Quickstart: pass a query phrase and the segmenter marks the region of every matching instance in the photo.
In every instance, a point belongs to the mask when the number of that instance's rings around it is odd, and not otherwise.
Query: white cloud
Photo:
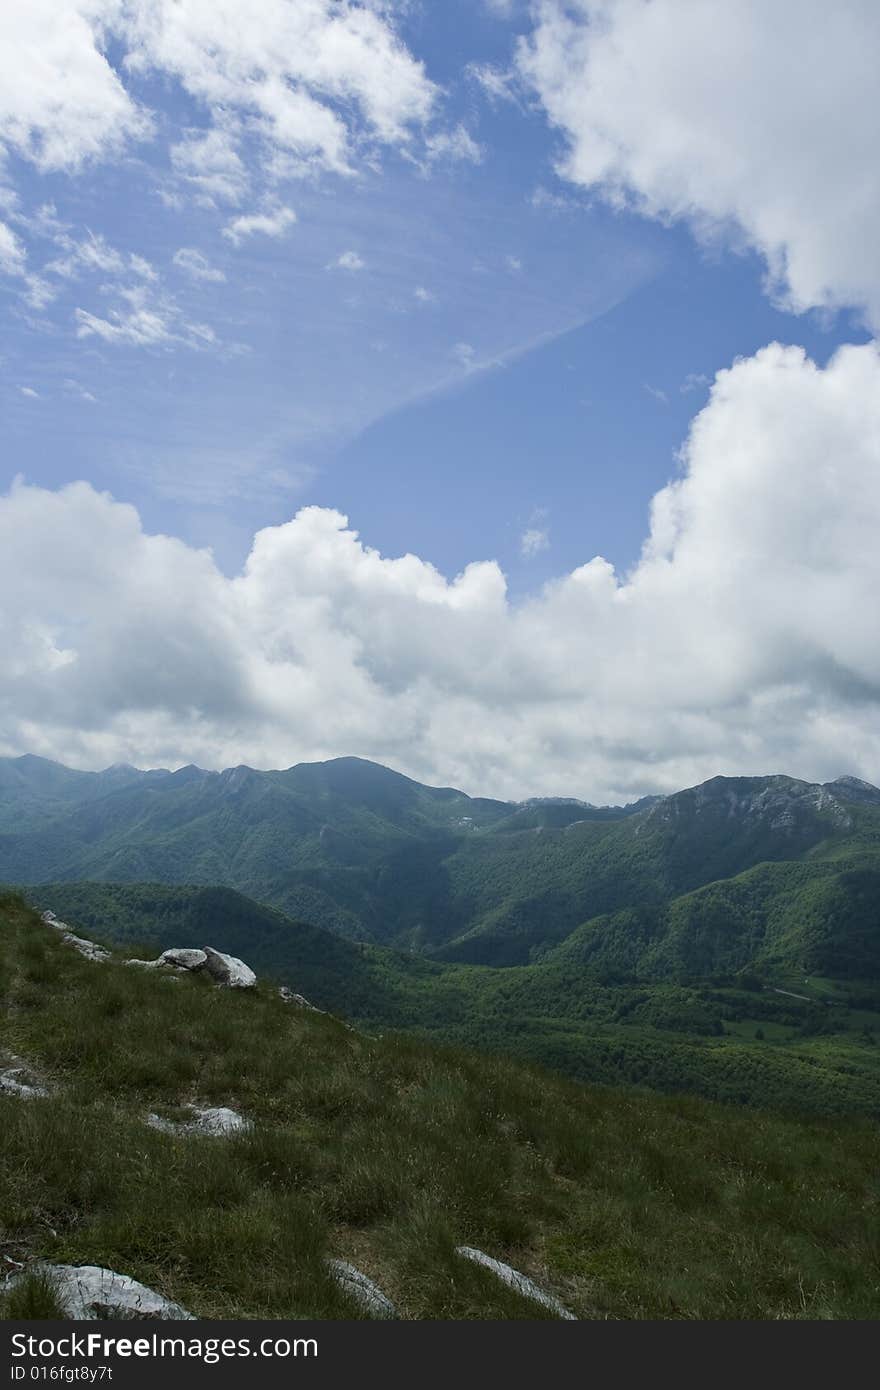
[[[230,129],[218,125],[206,131],[188,131],[184,140],[172,146],[170,153],[173,167],[176,173],[195,187],[209,202],[216,199],[235,204],[241,201],[248,188],[250,180],[245,165],[237,151],[235,135]]]
[[[662,390],[648,383],[644,383],[644,389],[649,395],[660,403],[664,404],[668,404],[668,394]]]
[[[22,395],[28,398],[39,399],[39,393],[32,388],[25,386],[19,386],[19,390]]]
[[[352,272],[356,272],[365,268],[365,262],[358,253],[352,250],[348,250],[339,255],[336,260],[328,264],[327,269],[333,269],[337,268]]]
[[[549,548],[549,530],[545,527],[532,526],[526,529],[520,537],[520,552],[523,558],[529,559]]]
[[[385,761],[426,780],[497,794],[571,793],[599,801],[688,785],[713,774],[782,771],[823,779],[845,771],[880,779],[880,646],[875,639],[880,556],[880,355],[874,345],[844,348],[821,370],[798,349],[772,345],[720,373],[682,451],[682,475],[654,498],[649,537],[639,564],[625,577],[597,557],[518,606],[509,601],[497,563],[474,563],[452,582],[414,554],[388,560],[366,546],[336,512],[306,507],[288,524],[259,531],[244,573],[226,579],[206,552],[142,531],[136,511],[81,483],[54,493],[18,484],[0,503],[0,643],[0,721],[6,752],[32,750],[91,766],[110,762],[287,765],[299,759],[355,753]]]
[[[519,104],[517,88],[520,84],[517,73],[491,64],[469,64],[466,70],[467,75],[477,83],[492,103],[501,101]]]
[[[66,379],[63,383],[63,388],[66,395],[93,404],[97,404],[97,399],[94,394],[85,389],[76,381],[72,379]]]
[[[16,276],[24,274],[26,263],[26,252],[20,240],[12,229],[5,223],[0,220],[0,273]]]
[[[687,394],[708,387],[710,383],[710,379],[705,373],[688,373],[684,381],[679,389],[682,394]]]
[[[124,6],[115,0],[7,0],[0,8],[0,140],[18,154],[33,161],[42,171],[75,170],[88,160],[102,159],[119,152],[128,141],[146,137],[151,131],[150,119],[139,107],[103,54],[101,40],[102,20],[121,16]]]
[[[45,170],[75,170],[87,161],[116,156],[132,141],[156,134],[157,126],[131,93],[132,80],[150,73],[176,82],[223,134],[235,120],[248,122],[265,143],[267,154],[285,152],[306,166],[349,172],[356,149],[364,142],[406,147],[432,113],[438,92],[396,33],[393,7],[326,0],[254,0],[244,9],[238,0],[8,0],[0,8],[0,132],[7,145]],[[212,161],[210,128],[200,156],[177,146],[179,173],[200,183],[209,196],[235,195],[237,171]],[[119,54],[113,67],[105,54]]]
[[[120,252],[108,244],[103,236],[89,232],[79,243],[64,233],[55,239],[64,254],[43,266],[44,273],[50,273],[66,279],[72,279],[84,271],[111,274],[121,273],[125,268],[125,260]]]
[[[204,255],[197,249],[184,247],[175,252],[173,259],[174,264],[194,279],[211,282],[223,282],[226,278],[224,272],[212,266]]]
[[[460,124],[451,130],[443,130],[430,134],[425,141],[428,163],[432,163],[442,160],[481,163],[484,153],[482,147],[476,142],[463,125]]]
[[[261,213],[245,214],[235,218],[223,229],[223,234],[237,246],[246,238],[255,234],[260,234],[275,238],[281,237],[296,221],[296,213],[290,208],[285,206]]]
[[[45,308],[56,298],[57,288],[41,276],[28,274],[24,277],[26,286],[24,293],[25,302],[32,308],[39,311]]]
[[[762,253],[774,293],[794,309],[864,306],[874,326],[880,326],[880,160],[880,104],[876,99],[880,7],[872,0],[736,0],[700,0],[697,4],[675,0],[537,0],[537,27],[518,49],[519,71],[538,93],[552,122],[565,134],[568,149],[559,171],[573,183],[598,190],[612,203],[631,205],[649,217],[689,221],[700,237],[732,234]]]
[[[219,346],[215,332],[210,326],[188,321],[174,299],[166,295],[156,295],[146,284],[129,288],[121,287],[114,288],[121,305],[111,307],[104,317],[78,307],[75,312],[77,338],[95,337],[109,344],[143,347],[169,347],[177,343],[197,349]]]
[[[159,277],[154,268],[148,260],[134,253],[129,256],[129,268],[137,275],[141,278],[152,283],[156,283]]]
[[[417,286],[414,291],[414,298],[421,304],[425,305],[437,302],[437,297],[435,293],[423,286]]]
[[[127,63],[132,70],[156,70],[175,75],[190,95],[212,110],[237,110],[258,120],[268,142],[338,172],[347,170],[355,116],[370,136],[391,144],[407,144],[412,127],[426,121],[434,104],[435,89],[393,30],[389,14],[358,4],[339,5],[333,0],[255,0],[244,12],[238,0],[145,0],[129,12],[124,28],[129,47]],[[332,103],[345,103],[350,113],[346,120]]]

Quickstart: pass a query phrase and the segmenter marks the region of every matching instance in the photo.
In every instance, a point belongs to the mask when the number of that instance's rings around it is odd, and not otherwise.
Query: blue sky
[[[289,182],[275,194],[298,218],[281,238],[254,236],[238,248],[223,237],[227,206],[166,205],[169,159],[164,141],[139,145],[121,163],[47,175],[14,160],[11,174],[26,209],[51,202],[73,238],[97,235],[118,252],[147,259],[190,318],[214,331],[218,345],[146,347],[73,337],[73,312],[105,312],[108,271],[88,269],[41,316],[23,315],[7,285],[3,369],[6,472],[51,487],[81,476],[138,506],[148,526],[212,548],[227,572],[240,567],[257,527],[285,520],[301,505],[316,502],[343,510],[369,543],[392,555],[413,549],[451,576],[474,558],[497,558],[520,593],[601,553],[625,569],[640,553],[650,497],[675,471],[675,454],[716,370],[773,339],[801,342],[822,361],[853,329],[775,311],[762,292],[763,268],[755,254],[706,253],[685,228],[668,229],[575,192],[553,172],[561,141],[533,102],[492,101],[470,72],[479,63],[508,68],[519,19],[456,0],[403,15],[400,32],[445,93],[442,116],[448,129],[463,124],[481,149],[480,161],[444,160],[426,174],[391,151],[378,170]],[[174,141],[187,128],[207,126],[205,113],[176,87],[155,82],[135,84]],[[180,247],[195,248],[224,279],[194,281],[172,261]],[[31,235],[35,256],[58,257],[52,241]],[[349,252],[364,266],[325,268]],[[530,554],[522,554],[522,536],[537,533]]]
[[[642,546],[654,551],[671,505],[683,555],[726,478],[730,511],[760,498],[769,473],[737,474],[745,439],[781,438],[772,465],[795,486],[799,422],[785,421],[757,378],[806,359],[760,356],[774,341],[802,349],[831,385],[838,348],[871,350],[880,308],[880,265],[869,243],[880,198],[864,152],[877,147],[866,104],[875,9],[846,0],[844,24],[809,0],[810,25],[795,3],[683,6],[679,0],[405,0],[337,6],[326,0],[184,0],[14,0],[0,21],[0,139],[2,492],[22,478],[29,497],[49,500],[76,479],[136,509],[143,532],[212,551],[217,583],[239,577],[258,531],[273,526],[311,556],[309,579],[285,572],[292,615],[325,576],[326,624],[344,650],[383,623],[363,547],[414,559],[411,569],[383,569],[385,588],[411,572],[419,603],[439,570],[443,606],[493,606],[496,582],[505,587],[504,623],[547,621],[529,641],[552,663],[574,643],[590,650],[605,619],[560,617],[573,576],[599,555],[614,567],[618,607],[649,586]],[[492,778],[495,790],[642,791],[682,780],[725,757],[743,767],[784,755],[822,771],[848,742],[830,731],[824,670],[847,662],[813,634],[786,672],[767,675],[781,729],[791,715],[781,692],[799,690],[822,729],[810,751],[755,740],[742,710],[759,688],[696,698],[718,722],[656,770],[652,738],[623,732],[574,701],[558,729],[545,705],[517,708],[516,728],[549,720],[520,761],[493,743],[465,753],[432,720],[432,698],[466,696],[458,677],[373,654],[352,658],[372,682],[334,737],[321,727],[294,741],[297,756],[362,752],[441,780]],[[106,671],[107,727],[19,723],[20,690],[11,697],[9,750],[34,746],[89,766],[117,753],[138,760],[286,760],[265,730],[267,710],[211,723],[198,690],[154,709],[118,671]],[[110,620],[68,611],[55,593],[22,618],[24,650],[48,641],[59,671],[83,662],[73,635]],[[477,723],[496,719],[498,671],[523,669],[512,637],[478,701]],[[326,566],[324,523],[339,511],[361,538]],[[415,701],[394,740],[383,735],[389,715],[377,691]],[[360,618],[336,589],[352,564],[365,565]],[[706,467],[715,479],[697,506],[699,458],[724,421],[727,432]],[[637,699],[639,656],[612,704]],[[473,595],[465,600],[452,581],[479,562]],[[161,736],[136,732],[144,708],[163,724]],[[733,426],[726,396],[751,382]],[[585,719],[594,741],[589,756],[573,752]],[[691,613],[666,613],[670,633],[688,628]],[[282,528],[307,507],[321,508],[291,532]],[[874,750],[874,708],[860,738]],[[791,77],[772,85],[784,53]],[[319,680],[312,700],[331,699]]]

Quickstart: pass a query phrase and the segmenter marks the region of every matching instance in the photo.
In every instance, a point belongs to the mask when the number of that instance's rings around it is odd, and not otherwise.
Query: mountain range
[[[101,773],[77,772],[39,758],[0,759],[0,879],[21,883],[79,881],[227,886],[296,918],[360,941],[411,949],[439,958],[491,965],[526,964],[595,919],[606,919],[601,931],[578,938],[587,954],[607,958],[597,942],[621,936],[613,915],[637,909],[678,942],[700,934],[701,974],[719,957],[736,968],[748,963],[729,932],[711,948],[693,921],[719,912],[717,893],[662,914],[660,908],[702,887],[764,867],[733,895],[735,913],[744,894],[763,912],[767,933],[752,925],[748,942],[760,955],[773,952],[779,893],[800,898],[830,898],[848,913],[875,890],[880,846],[880,790],[851,777],[814,785],[786,777],[718,778],[672,796],[603,809],[561,798],[517,803],[470,797],[452,788],[429,788],[378,765],[351,757],[269,773],[241,766],[217,773],[186,766],[175,773],[116,766]],[[871,939],[843,949],[836,971],[864,973]],[[821,940],[803,946],[821,958]]]
[[[597,807],[565,797],[511,803],[423,785],[379,765],[352,757],[265,773],[249,768],[142,772],[125,766],[85,774],[33,757],[0,760],[0,880],[26,888],[32,901],[105,938],[167,947],[207,937],[334,1011],[375,1026],[408,1029],[527,1056],[582,1079],[632,1082],[732,1099],[872,1111],[877,1107],[875,1034],[880,1023],[880,790],[851,776],[816,785],[786,776],[714,778],[694,788],[621,807]]]

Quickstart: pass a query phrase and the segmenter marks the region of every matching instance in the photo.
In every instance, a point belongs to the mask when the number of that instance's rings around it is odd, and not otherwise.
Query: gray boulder
[[[217,951],[210,947],[205,947],[204,952],[206,959],[204,967],[210,975],[218,984],[231,988],[249,988],[256,985],[256,977],[253,971],[241,960],[233,956]]]

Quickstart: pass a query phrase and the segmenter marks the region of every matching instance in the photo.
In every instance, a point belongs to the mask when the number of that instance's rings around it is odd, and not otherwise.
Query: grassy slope
[[[875,1126],[864,1122],[807,1122],[733,1110],[699,1101],[581,1089],[535,1070],[398,1037],[368,1039],[329,1019],[293,1012],[265,987],[243,994],[218,991],[198,976],[174,981],[115,963],[96,965],[82,959],[13,898],[0,905],[0,983],[3,1045],[41,1068],[58,1089],[54,1098],[26,1102],[0,1095],[0,1250],[8,1255],[111,1265],[152,1285],[204,1316],[350,1316],[355,1313],[322,1272],[325,1251],[351,1259],[379,1279],[407,1317],[533,1317],[538,1310],[451,1254],[455,1242],[474,1243],[538,1277],[583,1317],[760,1318],[873,1317],[880,1295]],[[237,1105],[256,1122],[253,1134],[226,1141],[172,1138],[144,1127],[143,1112],[190,1098]]]
[[[375,1027],[405,1029],[539,1062],[579,1080],[649,1086],[664,1091],[697,1093],[709,1098],[822,1113],[880,1114],[880,988],[842,983],[828,994],[789,969],[766,976],[775,984],[812,997],[813,1003],[756,987],[757,980],[739,977],[682,984],[658,979],[649,970],[644,979],[614,972],[616,934],[610,931],[608,953],[602,962],[578,960],[580,936],[536,965],[503,969],[446,964],[344,941],[327,932],[292,921],[229,890],[126,885],[65,884],[33,889],[33,900],[89,934],[129,943],[144,942],[156,953],[167,946],[212,944],[244,958],[260,972],[287,982],[318,1005]]]

